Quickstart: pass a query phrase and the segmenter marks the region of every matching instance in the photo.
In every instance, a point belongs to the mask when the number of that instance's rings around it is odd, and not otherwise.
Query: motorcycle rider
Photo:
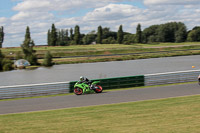
[[[85,83],[88,84],[90,87],[91,90],[92,88],[93,90],[94,86],[92,86],[92,81],[89,80],[89,79],[82,76],[80,77],[80,81],[81,83]]]

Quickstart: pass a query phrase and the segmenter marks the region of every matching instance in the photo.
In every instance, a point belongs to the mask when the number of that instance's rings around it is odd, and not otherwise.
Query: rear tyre
[[[103,89],[100,85],[96,85],[95,87],[99,87],[94,90],[96,93],[100,93],[104,90]]]
[[[78,95],[82,95],[83,94],[83,90],[80,88],[75,88],[74,91],[75,94]]]

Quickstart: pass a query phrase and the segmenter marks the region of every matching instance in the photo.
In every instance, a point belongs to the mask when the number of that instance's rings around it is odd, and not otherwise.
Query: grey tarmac
[[[155,87],[147,87],[139,89],[131,89],[127,90],[111,91],[105,92],[98,94],[89,94],[77,96],[76,95],[54,96],[56,97],[34,98],[30,99],[12,100],[4,101],[0,101],[0,114],[20,113],[25,112],[42,111],[47,110],[51,110],[67,108],[81,107],[90,106],[101,105],[118,103],[131,102],[139,101],[156,99],[160,99],[172,97],[176,97],[194,95],[200,95],[200,86],[196,83],[191,83],[189,84],[174,85]]]

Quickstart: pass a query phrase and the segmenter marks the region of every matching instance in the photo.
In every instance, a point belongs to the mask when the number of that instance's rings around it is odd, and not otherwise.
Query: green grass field
[[[152,58],[167,57],[175,56],[190,55],[199,55],[200,53],[200,43],[198,42],[188,42],[184,43],[168,43],[146,44],[134,44],[130,45],[116,44],[107,44],[87,45],[83,45],[61,46],[48,46],[50,47],[44,46],[35,47],[33,48],[37,51],[36,54],[38,58],[43,58],[46,52],[50,51],[53,56],[53,62],[56,64],[63,64],[84,63],[98,62],[115,61],[131,60],[140,59]],[[23,56],[22,52],[20,47],[16,48],[2,48],[1,50],[4,55],[8,58],[12,59],[16,59],[19,55]],[[91,57],[82,57],[70,58],[68,57],[75,56],[89,56],[92,55],[109,55],[111,56]],[[128,54],[131,53],[136,53],[138,54],[128,55],[115,55],[118,54]],[[42,63],[44,59],[39,59],[39,62]],[[146,52],[156,52],[154,53],[144,53]]]
[[[107,105],[96,106],[77,108],[75,108],[49,111],[26,113],[4,115],[0,115],[0,133],[198,133],[200,130],[200,95],[196,95],[198,96],[193,96],[174,98],[155,100],[145,101],[126,103]]]

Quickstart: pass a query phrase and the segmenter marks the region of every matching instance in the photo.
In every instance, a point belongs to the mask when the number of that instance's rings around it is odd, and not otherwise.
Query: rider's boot
[[[90,89],[93,90],[95,89],[94,85],[90,85]]]

